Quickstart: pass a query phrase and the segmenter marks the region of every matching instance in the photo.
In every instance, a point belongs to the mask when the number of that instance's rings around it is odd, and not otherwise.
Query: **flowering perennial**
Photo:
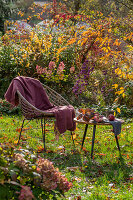
[[[36,163],[36,172],[33,172],[34,176],[35,174],[34,181],[35,185],[37,185],[41,187],[43,189],[47,191],[49,191],[53,190],[58,189],[63,192],[67,192],[72,186],[73,185],[69,182],[68,182],[67,178],[58,171],[58,169],[55,169],[53,165],[53,163],[46,159],[39,157]],[[23,172],[25,173],[33,171],[33,169],[29,166],[27,161],[25,159],[22,154],[17,153],[17,154],[14,155],[15,163],[16,166],[22,169]],[[29,189],[27,186],[26,188],[22,188],[20,198],[20,200],[24,198],[24,193],[23,195],[21,194],[25,192],[24,191],[24,190],[29,191]],[[28,199],[30,200],[30,198]]]

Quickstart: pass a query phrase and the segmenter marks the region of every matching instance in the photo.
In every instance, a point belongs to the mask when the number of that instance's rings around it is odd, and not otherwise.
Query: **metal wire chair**
[[[21,128],[19,136],[18,144],[19,144],[21,136],[21,135],[23,128],[27,123],[24,125],[25,120],[28,120],[28,124],[31,120],[37,119],[41,119],[41,124],[43,139],[44,147],[44,151],[46,151],[45,144],[45,125],[46,119],[56,118],[55,117],[53,113],[49,113],[36,108],[36,107],[29,103],[21,94],[17,89],[17,92],[19,104],[21,108],[22,114],[24,117]],[[50,102],[55,105],[58,106],[70,105],[70,103],[66,100],[59,94],[55,91],[49,87],[45,85],[43,85],[43,87],[48,97]],[[71,131],[72,140],[74,145],[73,135]]]

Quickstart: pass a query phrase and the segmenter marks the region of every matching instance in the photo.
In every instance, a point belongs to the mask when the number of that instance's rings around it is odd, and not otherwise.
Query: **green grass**
[[[91,200],[103,200],[107,199],[124,200],[128,200],[132,199],[133,195],[133,127],[133,123],[126,123],[122,125],[122,132],[118,137],[121,150],[121,153],[118,152],[114,135],[111,131],[112,127],[110,126],[101,126],[97,127],[96,133],[96,137],[94,147],[94,157],[91,161],[90,154],[91,150],[92,130],[92,126],[88,127],[87,135],[85,140],[84,147],[82,151],[80,150],[81,146],[84,129],[84,125],[77,125],[77,128],[75,132],[75,149],[71,139],[71,135],[69,131],[68,131],[63,135],[60,136],[58,142],[55,138],[54,132],[53,123],[47,121],[46,143],[46,147],[47,151],[44,153],[39,153],[37,152],[43,148],[42,136],[40,122],[33,121],[26,125],[23,133],[22,134],[22,139],[18,147],[16,144],[18,139],[20,127],[22,122],[22,118],[17,116],[10,116],[4,115],[0,117],[0,143],[4,143],[8,145],[12,145],[18,148],[29,149],[35,153],[53,162],[54,166],[60,169],[58,170],[63,173],[73,185],[73,186],[69,191],[65,193],[65,197],[61,197],[57,196],[57,199],[65,199],[72,200],[76,199]]]

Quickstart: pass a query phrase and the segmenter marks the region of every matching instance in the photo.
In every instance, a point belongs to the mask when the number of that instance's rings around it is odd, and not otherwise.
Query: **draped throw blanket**
[[[5,94],[5,99],[14,106],[16,106],[19,104],[18,99],[17,93],[17,89],[25,99],[31,104],[40,110],[43,111],[51,113],[53,113],[56,119],[56,120],[55,124],[60,134],[65,132],[67,130],[74,131],[76,127],[76,125],[74,121],[73,120],[75,116],[75,112],[73,107],[72,105],[64,106],[56,106],[51,104],[45,91],[42,85],[39,80],[28,77],[19,76],[19,77],[14,78],[8,88]]]

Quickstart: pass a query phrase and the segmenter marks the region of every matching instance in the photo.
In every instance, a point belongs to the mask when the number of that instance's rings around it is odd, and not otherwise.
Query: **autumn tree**
[[[2,0],[0,0],[0,30],[3,34],[4,32],[4,23],[5,19],[8,19],[11,15],[12,11],[14,10],[14,6],[12,5],[14,5],[11,0],[6,1]]]
[[[4,35],[4,24],[5,20],[6,20],[12,17],[15,18],[16,18],[16,13],[21,9],[22,9],[26,12],[33,2],[33,0],[26,1],[26,0],[0,0],[0,30]]]

